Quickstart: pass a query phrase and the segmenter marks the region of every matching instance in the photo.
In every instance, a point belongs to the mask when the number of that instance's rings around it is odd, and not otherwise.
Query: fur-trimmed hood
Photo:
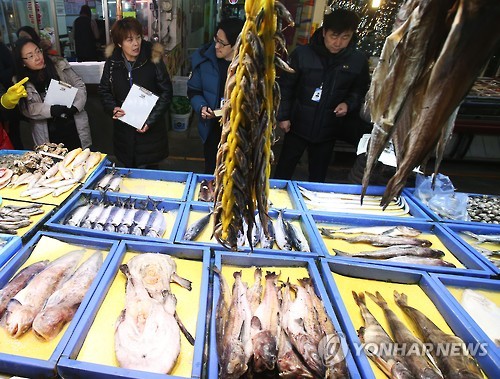
[[[164,46],[158,42],[152,43],[146,40],[142,40],[141,47],[141,51],[139,57],[150,57],[152,63],[156,64],[160,62],[164,54]],[[107,45],[105,49],[105,58],[111,58],[117,60],[123,59],[122,56],[122,49],[118,46],[112,43]]]

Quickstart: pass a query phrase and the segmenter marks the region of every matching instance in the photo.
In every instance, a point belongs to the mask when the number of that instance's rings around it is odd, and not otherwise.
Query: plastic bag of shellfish
[[[449,177],[445,175],[438,173],[435,177],[433,186],[433,181],[434,175],[426,176],[421,174],[417,174],[416,178],[414,195],[421,200],[424,204],[428,204],[431,199],[435,196],[452,195],[455,193],[455,188],[452,183]]]
[[[455,193],[451,194],[435,195],[429,200],[428,204],[429,208],[444,218],[455,220],[466,221],[470,221],[470,217],[467,210],[468,200],[468,195],[464,193]]]

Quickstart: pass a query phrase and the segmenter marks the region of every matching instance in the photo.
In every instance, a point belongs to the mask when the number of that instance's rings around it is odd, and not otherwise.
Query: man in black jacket
[[[353,11],[338,9],[324,16],[323,25],[313,35],[308,45],[297,47],[290,57],[290,64],[296,73],[283,73],[279,80],[281,91],[281,102],[277,118],[281,129],[285,132],[284,142],[275,173],[275,179],[291,179],[296,166],[305,150],[308,149],[309,181],[324,182],[336,139],[345,136],[346,118],[357,115],[368,88],[370,79],[367,58],[363,53],[355,49],[353,37],[359,22],[359,17]]]

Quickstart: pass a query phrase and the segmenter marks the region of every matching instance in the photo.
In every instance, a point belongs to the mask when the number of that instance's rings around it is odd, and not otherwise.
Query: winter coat
[[[144,133],[139,133],[136,128],[117,120],[113,120],[113,128],[114,154],[126,167],[137,167],[157,163],[169,155],[167,127],[165,121],[165,115],[172,98],[172,84],[165,65],[162,60],[163,48],[160,44],[153,45],[149,42],[142,40],[140,53],[131,71],[131,82],[156,94],[159,98],[148,117],[145,123],[149,126],[149,130]],[[110,45],[106,50],[107,57],[98,89],[105,112],[112,117],[114,108],[121,107],[130,90],[131,85],[121,48]]]
[[[353,40],[348,47],[336,54],[331,53],[325,48],[322,28],[319,28],[312,37],[309,44],[297,47],[290,56],[290,65],[296,72],[292,74],[286,73],[281,74],[279,81],[281,92],[281,101],[277,119],[281,120],[291,120],[291,131],[306,140],[315,143],[335,138],[344,121],[344,117],[336,117],[333,111],[340,103],[345,102],[348,106],[348,113],[358,112],[368,89],[370,79],[367,59],[363,53],[355,49]],[[321,92],[319,103],[312,100],[313,94],[321,87]]]
[[[188,88],[188,94],[192,107],[197,114],[200,115],[202,107],[207,106],[212,109],[216,109],[220,107],[221,99],[224,94],[219,93],[219,83],[221,74],[218,66],[214,42],[203,46],[194,53],[191,58],[192,72],[187,84]],[[214,123],[209,120],[204,120],[199,117],[198,130],[204,144]]]
[[[98,36],[96,36],[97,26],[94,20],[89,17],[81,14],[79,17],[75,19],[73,26],[73,32],[75,44],[76,56],[79,61],[97,61],[97,50],[96,43]]]
[[[72,105],[76,107],[78,111],[74,116],[76,127],[82,148],[90,147],[92,144],[91,132],[87,113],[84,109],[87,99],[87,95],[85,83],[73,70],[68,62],[63,58],[56,56],[48,56],[53,62],[60,80],[78,89]],[[19,107],[22,114],[29,119],[33,140],[35,145],[40,145],[44,143],[50,142],[47,120],[51,118],[51,105],[43,103],[43,99],[31,82],[26,82],[25,86],[27,93],[27,99],[19,101]]]

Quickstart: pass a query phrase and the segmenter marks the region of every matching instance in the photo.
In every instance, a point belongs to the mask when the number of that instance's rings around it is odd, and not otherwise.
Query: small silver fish
[[[184,235],[183,239],[190,241],[196,240],[198,236],[205,228],[208,224],[211,216],[212,215],[212,211],[209,212],[209,213],[189,226],[186,231]]]

